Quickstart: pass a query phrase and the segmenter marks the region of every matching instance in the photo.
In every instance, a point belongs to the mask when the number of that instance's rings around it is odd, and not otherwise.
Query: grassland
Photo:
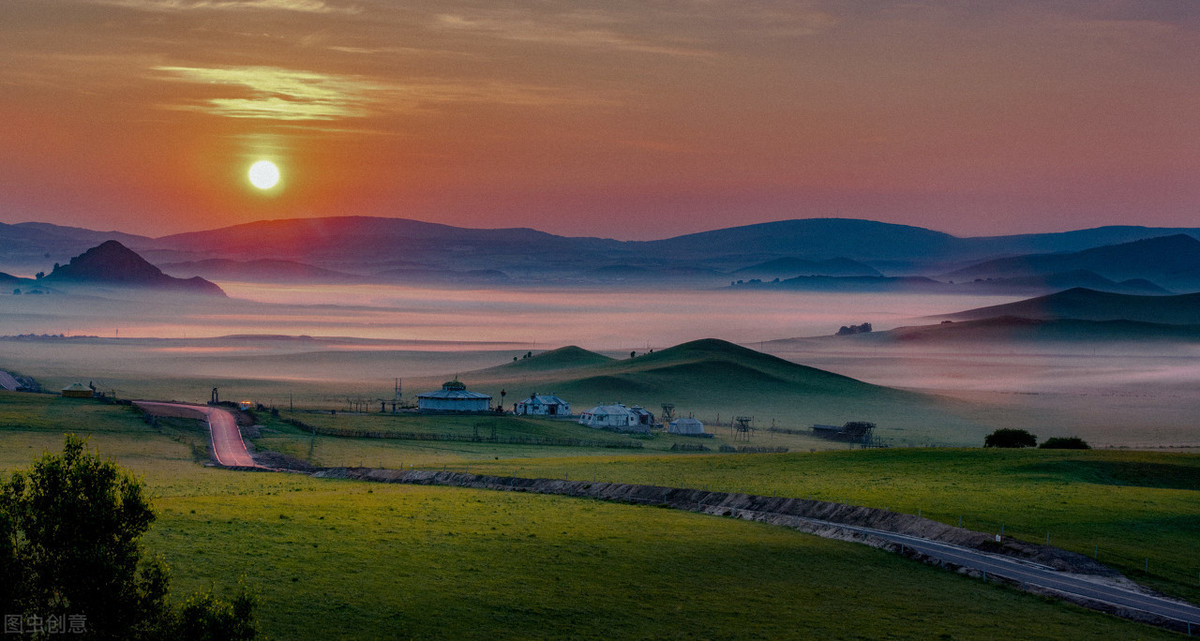
[[[0,469],[22,467],[43,450],[59,449],[64,430],[91,434],[91,444],[143,475],[155,495],[159,517],[145,543],[173,566],[176,589],[232,591],[240,575],[260,593],[262,629],[275,639],[446,638],[884,638],[1027,639],[1170,638],[1174,635],[928,568],[872,549],[809,537],[781,528],[672,511],[559,497],[320,480],[293,474],[239,473],[204,467],[194,462],[186,425],[149,426],[128,408],[40,396],[0,393]],[[1057,510],[1092,514],[1083,524],[1101,531],[1157,513],[1174,546],[1195,542],[1183,533],[1194,526],[1196,458],[1126,453],[1019,453],[898,450],[758,456],[657,455],[476,462],[501,470],[516,463],[527,471],[664,483],[726,484],[722,489],[834,494],[935,511],[985,504],[997,493],[1051,519]],[[1121,492],[1122,502],[1103,504],[1101,492]]]
[[[277,419],[260,412],[261,436],[253,440],[256,447],[277,451],[319,466],[375,466],[392,468],[468,464],[473,461],[505,461],[567,456],[571,457],[662,454],[677,448],[693,448],[702,446],[716,452],[722,445],[745,446],[744,442],[732,440],[727,429],[716,429],[713,439],[672,435],[659,431],[650,437],[588,428],[569,420],[504,416],[440,416],[295,412],[282,411]],[[760,447],[784,447],[801,450],[843,448],[848,446],[805,436],[763,432],[753,445]],[[480,442],[415,440],[402,438],[339,438],[328,434],[352,435],[361,432],[390,436],[432,433],[457,438],[480,438]],[[488,443],[494,433],[499,440],[581,441],[579,446],[567,447],[532,444]],[[290,418],[320,431],[315,438],[306,428],[287,423]]]
[[[681,454],[668,452],[673,442],[696,443],[696,439],[663,435],[641,440],[645,448],[639,451],[370,439],[316,437],[313,464],[401,468],[443,468],[487,474],[624,482],[821,499],[903,511],[980,531],[1002,533],[1033,542],[1044,542],[1089,555],[1176,594],[1200,600],[1200,548],[1195,544],[1200,518],[1195,506],[1200,494],[1200,454],[1111,450],[1092,451],[948,449],[898,449],[809,452],[807,437],[759,433],[753,443],[793,446],[788,454]],[[539,419],[492,419],[338,414],[308,418],[329,429],[399,429],[471,433],[473,424],[500,424],[500,433],[524,433],[585,438],[591,435],[621,436],[562,422]],[[264,420],[271,428],[257,444],[303,458],[313,440],[302,430]],[[702,441],[715,450],[722,443],[743,444],[722,436]]]

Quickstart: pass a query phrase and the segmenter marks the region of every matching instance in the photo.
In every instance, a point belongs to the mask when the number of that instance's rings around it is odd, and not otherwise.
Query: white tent
[[[692,417],[678,419],[670,422],[668,432],[673,434],[692,435],[705,434],[704,426],[702,422]]]

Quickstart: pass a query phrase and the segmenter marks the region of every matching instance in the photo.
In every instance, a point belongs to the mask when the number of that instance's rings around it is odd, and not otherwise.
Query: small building
[[[867,443],[871,441],[873,431],[876,427],[874,423],[862,421],[850,421],[841,426],[817,424],[812,425],[812,435],[822,438],[848,442]]]
[[[0,389],[7,391],[17,391],[22,388],[21,383],[16,380],[12,375],[4,371],[0,371]]]
[[[668,433],[681,435],[696,436],[713,436],[705,431],[704,424],[700,421],[692,417],[686,417],[669,422]]]
[[[649,427],[655,425],[655,417],[653,413],[639,406],[635,406],[629,409],[637,416],[639,425],[643,425]]]
[[[571,416],[571,409],[569,403],[553,394],[547,395],[540,395],[535,392],[528,398],[516,404],[513,412],[518,415],[559,416]]]
[[[581,414],[578,422],[583,425],[600,429],[614,429],[620,431],[626,431],[649,432],[648,428],[640,424],[638,415],[629,408],[619,403],[597,406]]]
[[[61,390],[61,396],[68,398],[93,398],[95,393],[93,389],[78,382],[75,382]]]
[[[429,392],[418,395],[418,411],[433,412],[470,413],[490,411],[491,395],[468,391],[464,383],[457,380],[445,382],[440,391]]]

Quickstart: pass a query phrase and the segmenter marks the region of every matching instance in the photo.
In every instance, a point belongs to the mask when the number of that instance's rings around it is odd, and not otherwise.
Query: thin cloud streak
[[[112,6],[144,11],[165,12],[194,11],[243,11],[247,10],[270,11],[285,11],[322,14],[335,13],[359,13],[359,9],[352,7],[333,7],[320,0],[100,0],[97,4]]]
[[[385,112],[411,112],[427,109],[431,104],[465,102],[531,107],[557,105],[598,104],[605,101],[599,97],[567,92],[557,89],[497,82],[445,83],[386,83],[360,77],[332,75],[268,67],[210,68],[158,66],[153,70],[165,73],[172,80],[211,86],[223,86],[251,92],[249,97],[215,97],[206,99],[200,104],[165,105],[171,109],[198,111],[230,118],[256,118],[282,121],[329,120],[366,117]]]
[[[633,52],[685,57],[711,57],[714,53],[697,48],[656,44],[623,35],[611,30],[597,27],[577,27],[526,18],[498,17],[475,18],[456,14],[440,14],[435,17],[435,27],[443,30],[469,32],[517,42],[589,48],[599,48]]]

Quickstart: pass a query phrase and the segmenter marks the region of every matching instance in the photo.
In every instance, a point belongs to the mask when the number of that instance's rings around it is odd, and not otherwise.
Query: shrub
[[[28,472],[14,472],[0,487],[0,611],[10,615],[24,614],[45,619],[57,616],[82,617],[87,639],[174,639],[178,641],[205,639],[254,639],[253,599],[244,588],[231,604],[207,594],[191,598],[178,612],[168,600],[169,570],[160,558],[145,558],[140,541],[155,517],[142,481],[112,462],[86,450],[84,440],[68,434],[61,454],[44,454]]]
[[[1007,448],[1037,447],[1037,436],[1023,429],[997,429],[992,433],[985,437],[984,447]]]
[[[1084,450],[1091,449],[1089,445],[1085,441],[1078,437],[1051,437],[1040,445],[1038,449],[1069,449]]]

